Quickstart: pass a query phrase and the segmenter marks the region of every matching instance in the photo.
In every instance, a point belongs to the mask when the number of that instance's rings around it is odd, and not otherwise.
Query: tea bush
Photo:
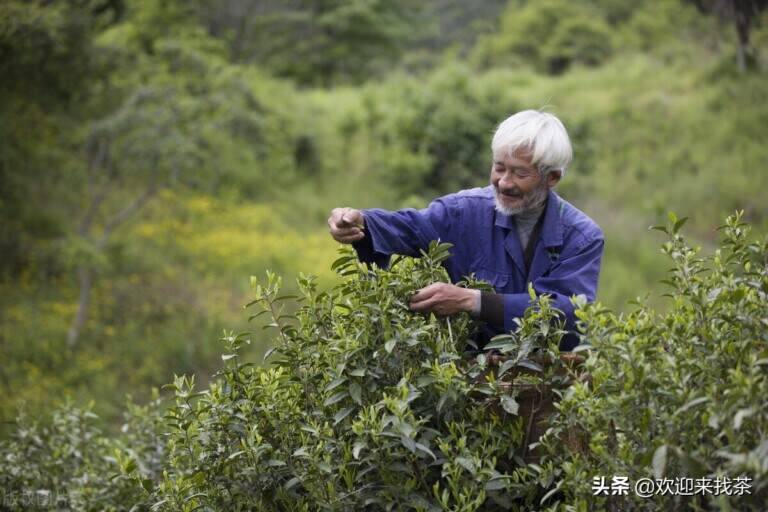
[[[165,443],[163,439],[162,403],[156,392],[152,401],[143,407],[129,402],[120,436],[113,438],[105,435],[95,425],[96,416],[92,411],[92,406],[80,408],[68,403],[56,410],[47,425],[24,414],[17,415],[15,429],[11,438],[0,443],[0,511],[53,510],[112,511],[146,510],[151,504],[142,485],[149,486],[150,481],[159,479],[165,463]]]
[[[438,317],[410,312],[407,303],[413,292],[428,283],[449,279],[439,263],[449,256],[449,246],[434,243],[421,259],[395,258],[389,271],[366,267],[346,248],[332,267],[342,278],[332,290],[320,292],[314,277],[299,276],[299,297],[281,295],[281,278],[269,272],[265,283],[253,278],[253,319],[266,317],[277,338],[267,367],[244,361],[241,349],[252,340],[250,333],[225,333],[223,367],[207,389],[197,390],[194,377],[178,376],[170,386],[174,400],[165,407],[158,398],[147,407],[130,406],[122,433],[111,439],[93,428],[91,412],[67,406],[56,412],[49,426],[20,416],[12,440],[0,444],[0,482],[5,510],[31,510],[24,493],[65,498],[65,509],[86,510],[500,510],[762,510],[768,494],[767,340],[768,336],[768,240],[752,242],[739,213],[727,219],[721,248],[705,260],[678,233],[685,220],[671,216],[663,251],[674,262],[668,278],[670,307],[661,315],[640,299],[634,312],[619,315],[575,296],[584,343],[576,349],[587,357],[579,380],[558,355],[562,326],[546,295],[537,297],[514,332],[494,339],[488,347],[505,355],[500,364],[485,352],[468,353],[478,324],[466,315]],[[539,442],[527,437],[524,386],[561,397]],[[614,477],[626,477],[630,485],[626,493],[596,493],[596,483],[611,485]],[[648,477],[659,489],[649,498],[637,497],[631,484]],[[700,488],[705,479],[718,482],[718,493]],[[486,287],[469,276],[462,286]],[[735,492],[737,482],[748,485],[747,492]]]
[[[449,246],[435,244],[421,259],[397,259],[390,270],[368,269],[348,249],[333,266],[344,279],[331,292],[318,292],[313,277],[300,277],[301,306],[296,314],[283,314],[283,305],[292,298],[280,296],[280,279],[270,272],[266,283],[254,282],[255,304],[271,317],[278,336],[270,369],[241,362],[238,350],[249,341],[248,334],[226,335],[225,367],[209,390],[195,392],[193,379],[178,377],[172,385],[177,400],[167,413],[170,429],[168,444],[169,466],[153,493],[157,510],[275,510],[355,510],[364,508],[422,510],[482,510],[531,504],[542,489],[537,483],[538,475],[525,464],[522,420],[515,417],[518,405],[513,394],[493,380],[476,379],[487,363],[483,355],[471,363],[462,357],[465,348],[471,348],[474,324],[467,315],[439,318],[411,312],[407,305],[410,295],[428,283],[449,280],[439,263],[448,256]],[[562,330],[548,329],[556,314],[543,297],[540,310],[531,310],[521,324],[520,337],[532,347],[537,340],[555,352]],[[483,286],[470,278],[464,286]],[[540,337],[544,324],[549,336]]]
[[[678,231],[685,221],[671,215],[669,224],[661,228],[669,237],[662,250],[674,263],[665,282],[671,289],[667,295],[672,307],[661,315],[640,300],[632,313],[617,315],[597,304],[589,305],[578,312],[591,348],[585,365],[592,377],[591,386],[579,382],[570,388],[560,403],[560,412],[544,442],[551,454],[545,468],[555,474],[563,495],[557,510],[763,510],[768,500],[768,345],[768,238],[760,242],[748,241],[749,229],[739,214],[728,217],[721,246],[711,257],[701,259],[696,248],[688,246]],[[679,489],[679,495],[657,493],[648,500],[633,495],[594,496],[593,479],[605,477],[609,486],[613,476],[627,476],[632,483],[642,478],[658,479],[656,484]],[[561,450],[556,440],[558,432],[575,430],[587,433],[590,450],[584,455]],[[715,482],[720,491],[703,489],[707,481]],[[738,483],[750,485],[748,492],[737,493]]]

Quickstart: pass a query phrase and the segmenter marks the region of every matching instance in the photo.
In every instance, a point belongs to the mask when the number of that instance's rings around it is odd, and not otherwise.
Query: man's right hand
[[[332,236],[336,241],[347,244],[360,240],[365,236],[363,231],[364,225],[364,218],[361,211],[347,207],[342,208],[336,208],[332,210],[331,215],[328,220],[329,230]]]

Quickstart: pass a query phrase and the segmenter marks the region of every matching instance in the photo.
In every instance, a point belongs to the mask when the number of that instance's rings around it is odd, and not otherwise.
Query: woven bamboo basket
[[[591,382],[591,376],[580,368],[584,361],[583,357],[577,354],[565,353],[559,356],[564,365],[559,365],[554,375],[562,377],[559,384],[554,387],[548,383],[531,383],[531,379],[521,379],[522,376],[541,377],[542,373],[528,367],[518,366],[509,369],[497,384],[504,393],[513,395],[519,406],[517,415],[523,419],[524,437],[520,455],[526,463],[538,463],[542,455],[538,449],[531,450],[528,446],[537,442],[550,426],[550,418],[556,411],[555,404],[558,398],[555,388],[562,391],[578,379],[587,383]],[[495,354],[486,355],[487,369],[477,377],[477,382],[490,381],[493,374],[493,380],[497,380],[497,374],[499,367],[512,357]],[[571,450],[586,453],[588,449],[585,433],[580,431],[569,431],[562,441],[568,445]],[[490,414],[498,415],[502,420],[511,419],[512,415],[503,409],[497,397],[483,396],[476,397],[484,402]],[[534,362],[545,370],[555,362],[540,355],[533,355],[527,359]]]

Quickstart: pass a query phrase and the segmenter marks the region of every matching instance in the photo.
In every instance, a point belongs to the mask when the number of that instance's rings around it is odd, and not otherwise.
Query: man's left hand
[[[415,311],[422,312],[432,312],[441,315],[449,315],[461,312],[472,312],[475,308],[475,304],[479,293],[478,290],[463,288],[447,283],[434,283],[418,291],[415,295],[411,297],[410,308]]]

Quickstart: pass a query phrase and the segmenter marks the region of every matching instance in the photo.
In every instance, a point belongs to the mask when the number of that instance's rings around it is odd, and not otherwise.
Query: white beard
[[[523,197],[521,205],[514,208],[506,206],[503,204],[500,198],[500,192],[493,186],[495,207],[496,211],[504,215],[511,216],[517,215],[537,207],[546,199],[548,192],[548,188],[542,182],[542,186],[533,190]]]

